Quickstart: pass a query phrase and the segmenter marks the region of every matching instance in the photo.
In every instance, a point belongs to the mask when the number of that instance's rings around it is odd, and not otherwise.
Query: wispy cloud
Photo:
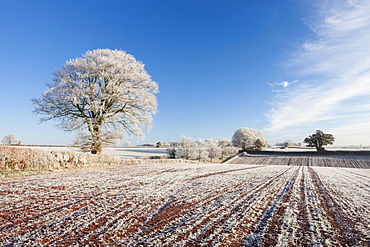
[[[370,45],[370,1],[364,0],[354,1],[326,1],[319,8],[314,23],[308,23],[309,27],[315,32],[316,38],[303,44],[300,51],[296,53],[290,63],[296,72],[297,82],[293,85],[289,85],[289,89],[279,93],[279,97],[272,102],[273,109],[267,115],[270,123],[265,130],[271,133],[278,133],[306,131],[309,127],[312,131],[319,127],[341,136],[341,143],[347,142],[346,138],[351,138],[351,142],[356,141],[352,138],[356,132],[357,142],[370,144]],[[367,132],[363,134],[364,126],[368,127]],[[284,82],[272,84],[275,85],[285,85]],[[303,136],[311,133],[302,133]]]

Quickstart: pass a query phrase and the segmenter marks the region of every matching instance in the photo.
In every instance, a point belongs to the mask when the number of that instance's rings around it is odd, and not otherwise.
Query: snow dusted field
[[[296,166],[275,166],[232,164],[151,164],[145,165],[125,166],[107,169],[94,169],[16,178],[0,179],[0,246],[6,246],[196,246],[370,246],[370,169],[360,169]]]
[[[104,149],[103,154],[111,156],[116,156],[122,159],[129,159],[142,157],[157,156],[166,156],[167,154],[167,149],[165,148],[108,148]]]
[[[104,155],[112,156],[116,156],[122,159],[131,159],[143,157],[156,156],[163,156],[167,155],[167,153],[166,148],[106,148],[102,151]],[[60,151],[79,152],[79,148],[67,147],[56,147],[50,146],[52,147],[34,146],[23,146],[21,147],[28,148],[45,150]]]

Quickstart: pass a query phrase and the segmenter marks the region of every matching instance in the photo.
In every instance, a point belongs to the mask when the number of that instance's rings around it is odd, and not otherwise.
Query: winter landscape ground
[[[167,155],[167,153],[166,148],[107,148],[102,151],[104,155],[120,157],[118,158],[123,159],[131,159],[143,157],[154,156],[160,156]],[[61,151],[74,152],[78,152],[79,150],[78,148],[68,147],[60,147],[52,146],[48,147],[36,146],[23,146],[23,148],[27,148],[45,150]]]
[[[370,169],[310,166],[319,160],[298,163],[299,157],[288,165],[258,164],[153,164],[129,165],[111,168],[89,169],[42,175],[14,178],[7,178],[0,180],[0,245],[5,246],[370,246]]]

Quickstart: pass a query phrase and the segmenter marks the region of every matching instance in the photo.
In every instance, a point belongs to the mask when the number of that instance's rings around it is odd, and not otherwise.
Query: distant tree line
[[[204,140],[201,139],[195,140],[190,137],[182,136],[179,141],[172,141],[168,144],[170,145],[167,149],[168,154],[170,158],[181,158],[185,159],[194,160],[205,161],[210,160],[211,162],[215,160],[219,161],[230,157],[237,153],[237,149],[233,146],[231,142],[225,139],[216,140],[211,138]]]
[[[207,161],[217,161],[224,160],[234,155],[239,151],[260,150],[267,145],[267,143],[261,131],[245,127],[237,130],[234,134],[231,141],[224,139],[216,140],[211,138],[203,140],[195,140],[190,137],[184,136],[183,135],[179,141],[171,141],[168,145],[167,151],[170,158],[180,158],[192,160]],[[157,145],[161,144],[161,146],[166,145],[158,142]]]
[[[286,140],[282,142],[278,142],[274,145],[277,147],[283,148],[294,147],[302,147],[303,144],[300,142],[295,142],[292,140]]]
[[[180,158],[203,161],[210,160],[211,162],[214,160],[222,160],[232,156],[241,151],[250,151],[261,150],[268,145],[261,131],[245,127],[237,130],[234,134],[231,141],[224,139],[216,140],[212,139],[200,140],[195,140],[189,137],[184,136],[178,141],[173,141],[168,144],[170,147],[166,148],[170,158]],[[332,134],[324,134],[321,130],[317,130],[315,133],[305,138],[303,142],[307,144],[308,147],[315,147],[319,153],[325,151],[324,146],[333,144],[335,139]],[[302,143],[295,143],[291,140],[287,140],[281,143],[282,147],[302,146]],[[157,147],[166,145],[158,141]]]

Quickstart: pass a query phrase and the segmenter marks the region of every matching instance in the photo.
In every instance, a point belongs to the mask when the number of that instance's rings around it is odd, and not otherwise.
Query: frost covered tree
[[[264,139],[262,131],[256,130],[251,128],[243,127],[245,128],[238,129],[234,134],[232,138],[232,142],[234,146],[238,147],[244,150],[255,148],[256,141],[259,139],[263,144],[264,145],[266,144],[266,140]]]
[[[79,58],[69,60],[63,67],[55,72],[53,83],[47,85],[47,89],[40,98],[31,100],[35,106],[34,113],[46,116],[40,119],[42,123],[53,119],[61,123],[57,126],[65,131],[82,131],[82,142],[94,153],[101,153],[103,146],[117,139],[122,139],[125,133],[143,137],[142,127],[150,129],[152,125],[152,116],[157,110],[157,100],[155,96],[158,91],[158,86],[144,68],[144,64],[136,60],[132,55],[120,50],[98,49],[92,51],[88,51]]]
[[[130,141],[126,141],[123,145],[125,147],[131,147],[132,145]]]
[[[5,145],[20,144],[21,142],[17,140],[16,135],[12,134],[6,136],[2,139],[1,143]]]
[[[195,151],[195,158],[199,161],[206,161],[209,157],[209,153],[207,148],[202,141],[198,141],[196,142]]]
[[[169,159],[170,158],[176,158],[177,154],[177,148],[175,146],[171,146],[166,149]]]
[[[224,147],[222,150],[222,159],[226,158],[224,157],[228,158],[236,154],[237,153],[237,149],[233,146],[226,146],[228,147]]]
[[[169,142],[169,146],[174,147],[179,147],[180,145],[180,143],[178,141],[174,140],[173,140]]]
[[[223,148],[233,146],[231,142],[228,140],[224,138],[222,138],[218,141],[218,145],[223,149]]]
[[[286,140],[282,143],[284,147],[292,147],[294,144],[293,140]]]
[[[221,138],[218,142],[218,144],[221,149],[221,159],[228,158],[237,153],[237,149],[233,146],[232,142],[224,138]]]
[[[223,139],[219,141],[211,138],[205,140],[201,139],[195,140],[189,137],[183,136],[179,141],[171,141],[171,144],[169,148],[167,148],[167,152],[170,158],[180,157],[186,159],[192,159],[202,161],[210,160],[212,163],[214,159],[229,157],[235,154],[237,150],[230,141]]]
[[[182,136],[179,142],[179,146],[178,153],[185,159],[192,159],[195,154],[195,144],[194,140],[190,137]]]
[[[257,150],[263,150],[261,149],[265,146],[264,142],[259,139],[257,139],[254,144],[254,148]]]
[[[308,147],[315,147],[317,150],[317,152],[321,152],[325,151],[324,147],[322,146],[327,145],[331,145],[333,144],[335,139],[333,135],[331,134],[326,134],[322,132],[324,131],[318,130],[315,131],[317,132],[305,138],[303,142],[306,143]]]
[[[208,154],[208,156],[211,160],[212,163],[213,161],[213,159],[216,158],[220,158],[221,156],[222,150],[220,146],[219,145],[218,141],[213,139],[207,139],[204,143],[205,147],[206,146]]]

